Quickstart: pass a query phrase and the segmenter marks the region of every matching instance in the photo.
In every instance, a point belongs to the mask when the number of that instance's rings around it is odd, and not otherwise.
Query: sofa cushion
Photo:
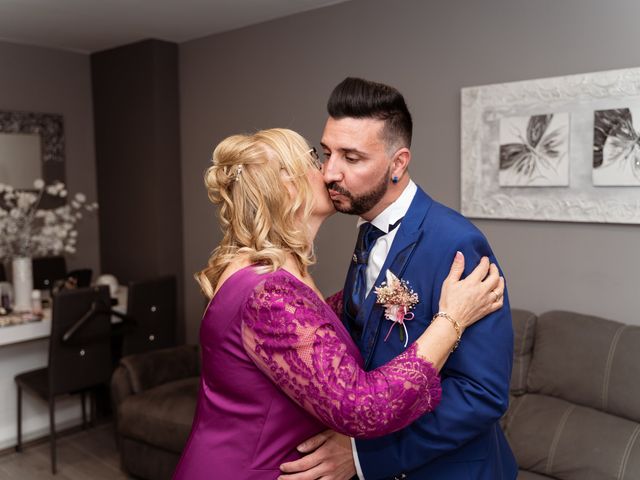
[[[536,322],[535,344],[527,381],[527,392],[545,394],[597,409],[640,422],[640,382],[636,381],[640,376],[640,327],[627,325],[609,320],[570,312],[553,311],[541,315]]]
[[[150,444],[172,452],[180,453],[186,443],[192,424],[197,400],[199,385],[199,377],[193,377],[168,383],[162,385],[128,397],[122,402],[118,410],[118,428],[120,435]]]
[[[527,375],[531,360],[535,335],[536,317],[533,313],[525,310],[515,309],[511,309],[514,335],[514,352],[512,373],[510,387],[511,394],[518,395],[523,394],[526,390]]]
[[[176,347],[172,347],[126,356],[120,359],[120,365],[126,370],[131,387],[132,393],[139,393],[150,388],[169,382],[181,379],[200,376],[200,364],[199,347],[194,345],[181,345]]]
[[[544,475],[541,475],[536,473],[523,470],[520,470],[517,477],[517,480],[552,480],[555,478]]]
[[[640,467],[640,424],[590,408],[577,405],[564,400],[543,395],[525,394],[517,399],[509,413],[506,425],[506,434],[520,468],[562,480],[636,480]]]

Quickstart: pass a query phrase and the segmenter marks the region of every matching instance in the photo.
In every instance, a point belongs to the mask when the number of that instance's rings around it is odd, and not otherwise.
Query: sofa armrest
[[[192,377],[200,376],[200,357],[199,348],[194,345],[182,345],[177,347],[173,347],[137,354],[130,355],[122,358],[112,380],[112,393],[121,399],[130,394],[137,394],[156,386],[177,380]],[[129,388],[124,384],[129,383]]]
[[[527,390],[527,379],[533,351],[537,318],[535,314],[525,310],[511,309],[514,335],[514,354],[510,390],[511,395],[523,395]]]
[[[118,365],[111,377],[111,382],[110,386],[112,407],[115,412],[119,406],[125,398],[133,394],[131,383],[127,370],[124,366]]]

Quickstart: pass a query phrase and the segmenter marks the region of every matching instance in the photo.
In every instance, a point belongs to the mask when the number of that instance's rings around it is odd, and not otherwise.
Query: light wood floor
[[[7,453],[0,456],[0,480],[115,480],[126,480],[134,478],[125,474],[120,470],[119,457],[116,447],[112,423],[98,425],[93,428],[66,435],[57,440],[57,464],[58,470],[55,476],[51,473],[49,441],[25,447],[21,453]]]

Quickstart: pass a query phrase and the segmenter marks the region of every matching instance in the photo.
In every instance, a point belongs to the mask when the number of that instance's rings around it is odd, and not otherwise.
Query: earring
[[[392,183],[397,184],[399,180],[400,179],[396,176],[393,176],[392,179]]]

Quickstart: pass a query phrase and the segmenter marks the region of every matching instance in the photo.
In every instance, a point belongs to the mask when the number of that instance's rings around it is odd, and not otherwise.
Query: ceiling
[[[348,0],[0,0],[0,40],[86,53],[90,53],[150,38],[159,39],[178,43],[286,16],[343,2]]]

